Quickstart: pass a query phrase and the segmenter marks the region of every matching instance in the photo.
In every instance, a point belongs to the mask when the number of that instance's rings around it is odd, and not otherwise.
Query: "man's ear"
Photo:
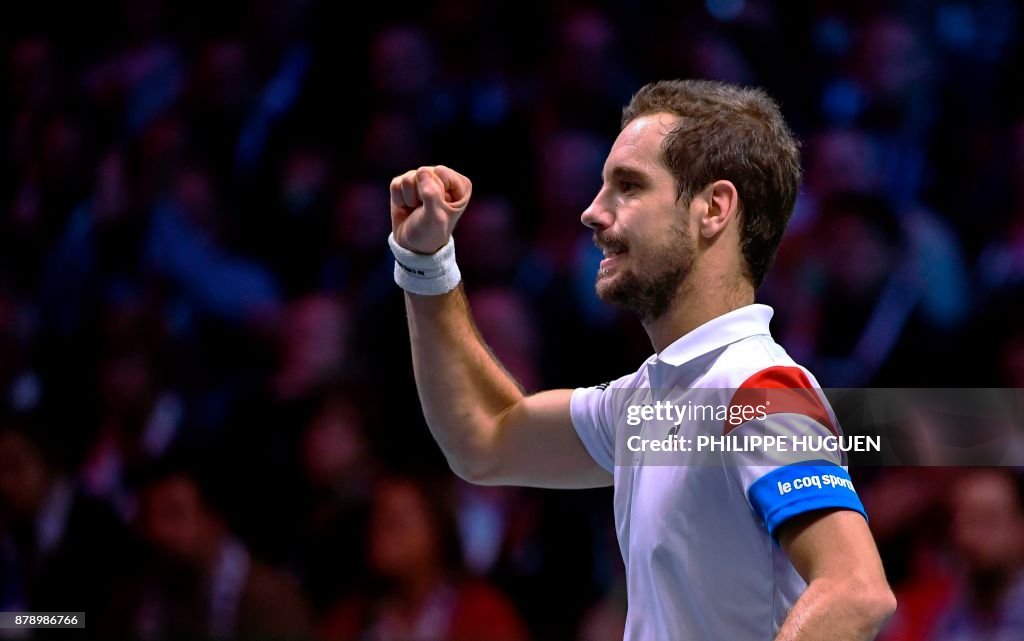
[[[716,236],[738,214],[740,203],[737,189],[731,181],[725,180],[719,180],[710,184],[701,195],[707,203],[707,208],[699,220],[699,229],[702,236],[706,239],[710,239]]]

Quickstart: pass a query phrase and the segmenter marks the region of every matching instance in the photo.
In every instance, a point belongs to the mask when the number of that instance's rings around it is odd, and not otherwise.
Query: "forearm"
[[[449,293],[437,296],[423,296],[406,293],[406,301],[414,370],[418,392],[427,424],[454,471],[465,478],[478,477],[492,465],[493,444],[501,417],[523,397],[523,392],[485,345],[474,325],[462,285]]]
[[[572,390],[552,390],[527,397],[482,341],[473,322],[454,262],[454,245],[450,238],[456,222],[468,203],[472,187],[467,177],[439,164],[410,171],[395,178],[390,185],[392,233],[389,243],[396,255],[396,280],[405,290],[415,378],[426,421],[455,474],[480,484],[512,484],[549,487],[594,487],[610,484],[611,476],[593,460],[577,435],[571,417]]]
[[[776,637],[776,641],[869,641],[875,638],[895,609],[895,601],[888,588],[880,589],[875,587],[854,585],[847,581],[823,578],[812,582],[794,606]]]

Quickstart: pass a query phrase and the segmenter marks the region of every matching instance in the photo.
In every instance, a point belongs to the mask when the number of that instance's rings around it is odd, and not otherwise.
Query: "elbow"
[[[479,458],[471,459],[447,457],[448,464],[453,473],[461,479],[471,484],[485,486],[499,484],[494,473],[494,467]]]
[[[853,594],[857,594],[856,601],[856,609],[870,627],[876,630],[882,628],[895,612],[897,607],[897,601],[895,595],[886,583],[868,586],[863,586]]]
[[[844,621],[852,638],[874,638],[894,614],[897,607],[896,598],[885,580],[869,580],[852,577],[845,577],[840,579],[822,580],[816,583],[823,600],[822,604],[838,616],[837,620]]]
[[[880,619],[882,624],[886,622],[895,614],[897,607],[897,600],[891,589],[886,584],[883,591],[878,596],[876,603],[876,612]]]
[[[475,485],[500,485],[500,457],[493,440],[486,435],[493,433],[492,429],[477,429],[456,439],[450,439],[443,443],[441,449],[452,472],[462,480]]]

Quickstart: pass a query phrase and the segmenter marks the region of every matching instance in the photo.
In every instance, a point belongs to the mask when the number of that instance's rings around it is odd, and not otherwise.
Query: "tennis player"
[[[842,453],[754,449],[713,453],[687,465],[658,443],[694,449],[699,438],[752,435],[837,437],[840,429],[812,374],[794,362],[769,334],[771,308],[754,303],[755,293],[772,261],[795,203],[800,172],[798,148],[776,105],[763,91],[704,81],[664,81],[643,86],[624,111],[623,125],[603,168],[603,185],[581,217],[604,254],[595,286],[601,299],[637,313],[656,352],[635,372],[604,385],[526,395],[492,355],[474,327],[455,260],[452,232],[472,196],[470,179],[444,166],[422,167],[394,178],[390,187],[396,282],[405,289],[415,375],[426,421],[455,473],[473,483],[583,489],[614,484],[614,514],[627,576],[629,606],[625,634],[628,641],[848,641],[873,639],[896,606]],[[705,403],[725,410],[713,420],[696,420],[681,410],[692,406],[694,390]],[[654,407],[676,409],[668,418],[651,414]]]

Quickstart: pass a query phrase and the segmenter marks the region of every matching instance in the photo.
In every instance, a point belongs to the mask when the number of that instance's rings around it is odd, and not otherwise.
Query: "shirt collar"
[[[775,311],[771,307],[761,304],[751,304],[731,311],[706,322],[679,338],[654,357],[654,361],[674,366],[679,366],[709,352],[747,337],[758,335],[770,335],[769,323]]]

